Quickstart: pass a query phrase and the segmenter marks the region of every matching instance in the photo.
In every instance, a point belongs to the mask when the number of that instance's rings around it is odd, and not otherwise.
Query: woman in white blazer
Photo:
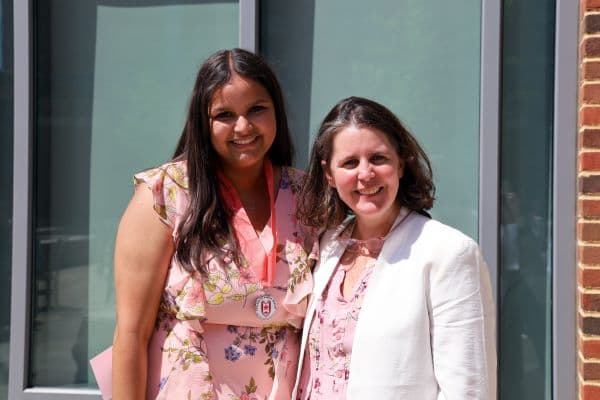
[[[329,113],[322,124],[314,144],[307,176],[299,197],[297,215],[302,222],[318,229],[326,228],[321,240],[320,259],[314,273],[315,285],[304,324],[300,361],[294,398],[301,400],[375,399],[436,400],[496,399],[496,363],[494,309],[487,267],[475,242],[460,232],[430,218],[426,211],[433,206],[434,187],[429,159],[415,139],[386,107],[367,99],[352,97],[339,102]]]

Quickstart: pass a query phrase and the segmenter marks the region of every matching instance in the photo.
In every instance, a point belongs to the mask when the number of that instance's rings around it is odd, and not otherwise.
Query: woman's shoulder
[[[188,181],[187,164],[184,160],[172,161],[153,168],[142,171],[134,175],[134,182],[136,186],[144,184],[152,193],[154,201],[154,208],[164,222],[171,227],[175,227],[188,204],[187,199]]]
[[[334,251],[337,245],[339,244],[338,239],[339,237],[354,220],[354,216],[350,215],[345,218],[345,220],[338,225],[327,229],[323,231],[320,235],[319,245],[321,252],[321,257],[323,257]]]
[[[389,237],[393,242],[391,247],[397,249],[396,251],[401,252],[409,251],[412,257],[440,260],[445,259],[453,259],[457,257],[461,257],[467,254],[475,255],[479,253],[479,246],[472,238],[463,232],[434,218],[430,218],[419,213],[413,211],[405,220],[402,227]]]
[[[449,242],[475,242],[472,238],[463,232],[456,228],[440,221],[434,218],[431,218],[413,211],[407,220],[408,229],[419,233],[419,237],[423,240],[437,240]]]
[[[147,169],[139,172],[134,175],[134,180],[135,184],[145,183],[148,185],[152,186],[158,183],[165,186],[175,186],[186,191],[188,188],[188,181],[187,164],[185,160],[180,160],[178,161],[171,161],[158,166]]]
[[[301,170],[291,166],[281,166],[281,179],[280,188],[285,189],[289,189],[295,194],[299,192],[301,187],[305,172]]]

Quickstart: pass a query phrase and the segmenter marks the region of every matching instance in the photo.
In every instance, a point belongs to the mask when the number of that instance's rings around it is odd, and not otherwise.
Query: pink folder
[[[103,400],[112,400],[112,346],[111,346],[91,359],[90,363],[98,385],[102,395]]]

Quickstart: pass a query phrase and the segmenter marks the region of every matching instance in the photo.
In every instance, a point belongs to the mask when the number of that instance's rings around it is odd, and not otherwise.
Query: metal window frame
[[[258,0],[239,0],[239,47],[250,51],[256,53],[258,52],[258,16],[259,12],[258,7]]]
[[[30,65],[30,1],[18,1],[13,3],[14,55],[14,119],[13,164],[13,205],[11,307],[10,346],[9,361],[9,399],[21,399],[24,391],[27,378],[29,348],[28,347],[30,312],[29,291],[30,261],[30,240],[31,184],[30,180],[31,160],[31,127],[30,123],[31,107],[30,97],[31,88]]]
[[[483,0],[482,4],[480,98],[480,114],[479,197],[478,240],[485,259],[488,264],[494,297],[497,300],[499,240],[498,234],[499,224],[499,176],[500,154],[499,150],[500,136],[499,122],[500,98],[501,36],[501,0]]]
[[[577,68],[578,6],[573,7],[571,0],[556,0],[554,95],[552,182],[552,364],[552,399],[575,398],[577,393],[576,345],[576,196]],[[482,11],[480,133],[479,242],[489,266],[494,293],[497,300],[499,242],[499,151],[500,135],[499,124],[501,49],[501,0],[482,0]]]
[[[29,369],[31,313],[31,278],[33,269],[31,253],[32,191],[33,144],[33,47],[33,0],[20,0],[13,3],[14,30],[14,135],[13,160],[14,175],[13,186],[12,272],[11,317],[8,394],[11,400],[101,400],[99,389],[87,389],[48,387],[27,387]],[[239,0],[239,46],[252,51],[257,51],[257,40],[258,4],[257,0]]]
[[[552,253],[552,381],[553,399],[571,399],[577,397],[576,338],[576,225],[576,199],[577,109],[577,57],[579,2],[568,0],[556,0],[555,53],[553,144],[553,178]]]
[[[481,33],[480,112],[479,196],[478,241],[488,266],[494,299],[498,310],[499,260],[500,166],[500,106],[501,102],[500,93],[501,53],[502,0],[482,0]]]

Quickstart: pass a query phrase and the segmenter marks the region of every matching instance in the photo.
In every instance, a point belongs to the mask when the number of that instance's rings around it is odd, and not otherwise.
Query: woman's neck
[[[241,193],[255,190],[257,188],[265,185],[263,163],[257,164],[259,165],[241,169],[225,169],[221,170],[239,194]]]
[[[353,238],[361,240],[376,238],[383,238],[390,230],[397,217],[401,207],[392,207],[385,215],[380,218],[373,218],[356,216],[356,223],[352,235]]]

